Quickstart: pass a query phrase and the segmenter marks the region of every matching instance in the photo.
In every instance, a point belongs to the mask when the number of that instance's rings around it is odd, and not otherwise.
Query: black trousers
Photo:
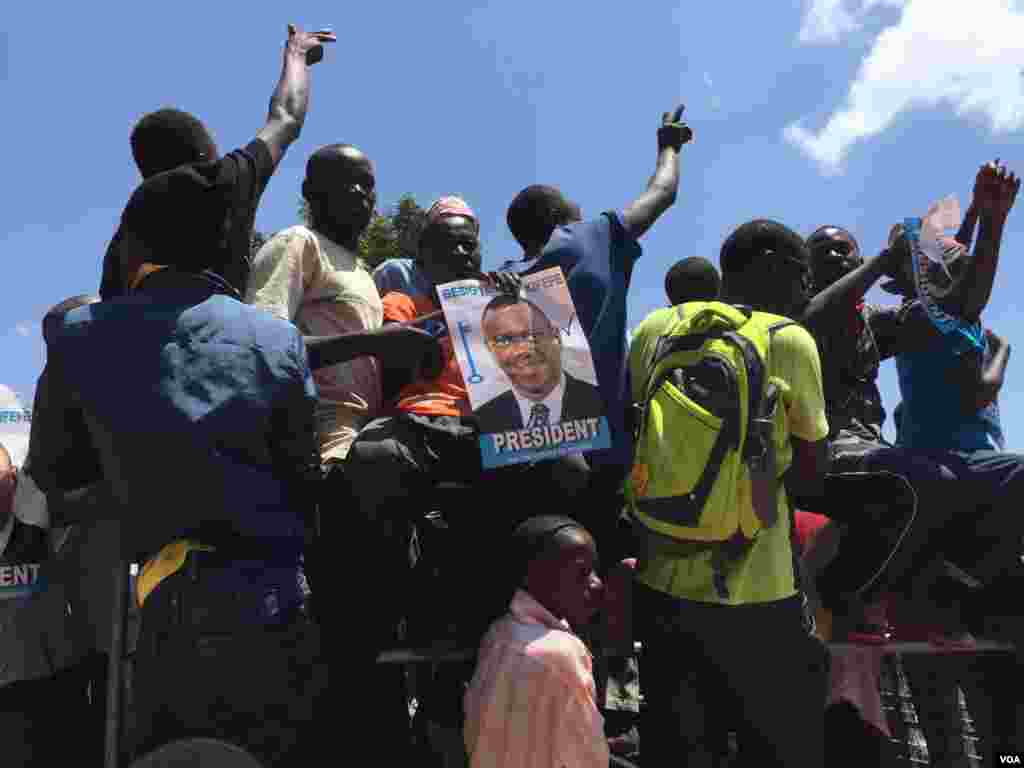
[[[321,656],[319,626],[300,611],[274,627],[238,625],[231,620],[232,604],[246,600],[246,595],[212,594],[203,584],[202,571],[195,580],[186,568],[165,579],[148,598],[142,609],[140,636],[135,657],[133,698],[136,710],[135,757],[139,757],[172,740],[202,737],[221,739],[248,750],[268,766],[318,765],[323,746],[315,721],[318,700],[327,692],[327,667]]]
[[[407,415],[374,420],[364,428],[350,450],[344,469],[354,508],[348,511],[331,504],[321,518],[328,538],[336,515],[339,526],[354,542],[344,571],[357,587],[349,591],[348,610],[361,621],[359,632],[347,633],[335,648],[353,660],[359,697],[351,711],[355,729],[391,752],[378,754],[381,764],[402,764],[406,747],[396,737],[409,722],[400,693],[394,689],[394,673],[373,663],[379,651],[394,642],[395,628],[414,602],[417,612],[442,627],[450,619],[460,624],[459,642],[475,648],[489,621],[507,610],[506,580],[501,556],[515,526],[531,516],[557,513],[573,516],[586,526],[588,468],[581,456],[486,470],[481,465],[478,431],[472,423],[451,417],[427,417]],[[430,555],[435,563],[440,560],[447,577],[431,584],[440,591],[432,595],[413,582],[409,555],[410,529],[421,524],[430,507],[429,500],[438,482],[456,482],[474,486],[469,507],[446,511],[450,528],[444,533],[449,545],[443,557]],[[453,699],[459,699],[460,684],[449,676],[445,719],[457,719]],[[472,672],[472,665],[465,666],[460,676]]]
[[[634,598],[636,628],[643,643],[644,701],[641,722],[645,766],[704,768],[721,765],[723,724],[736,724],[742,765],[819,768],[823,765],[824,700],[828,650],[805,630],[800,596],[767,604],[728,606],[680,600],[636,582]]]

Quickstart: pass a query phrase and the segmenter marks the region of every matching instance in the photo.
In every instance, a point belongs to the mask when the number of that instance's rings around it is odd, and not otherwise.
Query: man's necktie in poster
[[[483,467],[488,468],[610,448],[610,433],[587,339],[582,331],[561,269],[556,267],[523,277],[520,295],[511,295],[473,279],[444,284],[438,290],[458,362],[464,378],[475,417],[479,425]]]

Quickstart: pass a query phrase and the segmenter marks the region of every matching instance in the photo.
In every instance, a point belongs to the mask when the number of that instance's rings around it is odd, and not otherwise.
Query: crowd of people
[[[1018,652],[980,659],[967,675],[992,703],[984,722],[987,759],[1021,750],[1024,640],[1016,601],[1022,574],[1024,456],[1005,452],[997,402],[1011,348],[981,323],[997,272],[1003,230],[1021,182],[997,161],[980,167],[960,233],[943,240],[941,262],[922,260],[919,220],[894,225],[882,254],[865,258],[852,232],[830,224],[805,237],[775,220],[740,225],[722,244],[719,272],[708,259],[686,258],[665,275],[667,302],[627,337],[626,304],[643,236],[676,202],[682,148],[694,138],[679,108],[661,116],[654,173],[627,206],[587,216],[557,188],[534,184],[512,197],[506,221],[523,254],[496,273],[481,269],[479,216],[463,198],[444,196],[430,207],[414,258],[391,259],[370,272],[358,257],[358,244],[376,209],[376,165],[350,143],[324,146],[309,156],[302,188],[310,221],[276,233],[252,256],[249,241],[263,189],[304,124],[312,67],[335,36],[291,27],[266,123],[246,146],[222,156],[201,121],[173,108],[145,115],[131,133],[131,150],[141,175],[105,255],[99,293],[62,300],[42,320],[48,356],[36,390],[28,457],[21,469],[0,465],[0,587],[37,573],[0,609],[0,721],[8,723],[4,765],[51,765],[71,754],[54,732],[53,713],[94,725],[95,741],[72,746],[79,762],[99,759],[110,581],[122,560],[141,564],[133,593],[141,625],[131,673],[132,716],[122,752],[135,760],[180,739],[211,737],[240,746],[267,766],[306,765],[350,748],[386,765],[424,765],[410,722],[407,682],[396,668],[376,663],[414,613],[478,653],[472,664],[449,664],[416,683],[417,713],[449,747],[437,763],[488,768],[604,768],[613,757],[603,714],[604,651],[643,645],[643,760],[650,765],[724,766],[733,732],[743,765],[816,766],[860,751],[879,761],[885,740],[877,705],[835,693],[872,662],[826,644],[839,638],[884,643],[905,623],[936,627],[941,641],[968,647],[978,635],[1011,640]],[[612,435],[611,448],[491,469],[482,465],[477,420],[440,306],[437,285],[479,279],[505,295],[493,315],[517,309],[524,275],[560,267],[593,356],[597,388]],[[431,554],[459,593],[434,593],[418,607],[414,549],[439,484],[460,484],[473,511],[448,520],[445,559]],[[49,533],[15,519],[13,500],[20,473],[46,494]],[[897,363],[901,398],[896,445],[886,440],[878,368],[889,357]],[[503,354],[534,355],[549,325],[509,340]],[[863,296],[881,279],[899,301],[890,308],[866,305]],[[335,666],[335,693],[328,695],[328,664]]]

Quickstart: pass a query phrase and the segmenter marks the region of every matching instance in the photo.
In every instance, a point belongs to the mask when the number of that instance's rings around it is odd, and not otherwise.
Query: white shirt
[[[13,528],[15,516],[11,514],[7,522],[1,530],[0,528],[0,557],[3,557],[5,551],[9,541]]]
[[[383,322],[383,306],[371,274],[363,268],[355,254],[321,234],[303,226],[294,226],[275,235],[256,255],[248,285],[247,302],[264,308],[281,318],[294,323],[305,335],[322,336],[380,329]],[[362,357],[354,360],[314,371],[320,398],[317,414],[322,459],[332,458],[343,459],[362,426],[379,411],[382,403],[377,363],[374,357]]]
[[[549,411],[549,424],[556,424],[561,421],[562,405],[566,381],[564,371],[562,371],[558,385],[541,401],[532,400],[521,395],[513,388],[514,393],[521,410],[524,428],[530,424],[532,408],[539,402],[546,406]]]

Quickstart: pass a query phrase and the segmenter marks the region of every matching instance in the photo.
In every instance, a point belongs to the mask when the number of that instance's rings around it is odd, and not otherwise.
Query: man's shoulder
[[[509,388],[488,400],[475,410],[476,414],[492,413],[499,411],[510,406],[518,407],[513,389]]]
[[[418,266],[414,260],[409,258],[392,258],[382,261],[373,271],[373,275],[384,274],[400,274],[404,275],[420,271]]]
[[[672,323],[680,318],[675,307],[663,307],[653,311],[645,317],[633,332],[633,343],[646,341],[650,336],[658,336],[664,333]]]
[[[257,253],[256,259],[264,258],[277,253],[278,249],[293,244],[307,244],[316,245],[318,242],[316,233],[305,225],[297,224],[279,231],[272,235]]]
[[[294,324],[275,315],[258,306],[240,302],[234,298],[222,295],[215,295],[193,308],[194,312],[206,322],[219,327],[222,334],[230,336],[241,336],[252,337],[260,342],[262,346],[278,345],[285,346],[293,343],[303,335]]]
[[[569,685],[576,685],[592,676],[590,657],[585,645],[572,633],[560,629],[548,628],[539,628],[536,637],[524,647],[523,654]]]
[[[419,295],[412,296],[402,291],[389,291],[382,296],[385,320],[401,322],[406,322],[420,316],[438,310],[437,305],[431,298]]]
[[[753,317],[759,320],[763,327],[769,331],[773,353],[778,350],[782,350],[797,353],[817,353],[817,344],[812,334],[800,323],[790,318],[772,313],[755,311]]]
[[[566,371],[564,373],[566,381],[566,390],[574,389],[575,390],[585,390],[589,392],[598,392],[598,387],[588,382],[576,377],[575,377]]]

